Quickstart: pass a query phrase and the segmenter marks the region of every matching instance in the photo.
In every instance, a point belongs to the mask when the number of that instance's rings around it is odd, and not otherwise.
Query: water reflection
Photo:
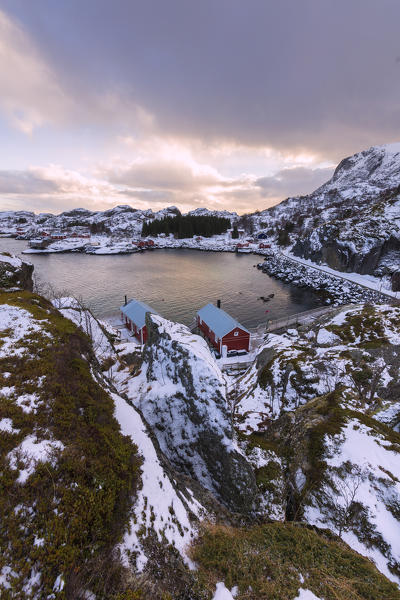
[[[167,318],[188,324],[192,321],[197,310],[206,303],[221,299],[223,308],[248,327],[253,327],[269,318],[278,318],[318,306],[322,303],[317,296],[309,291],[282,283],[257,270],[254,265],[262,261],[262,257],[224,253],[216,253],[187,250],[156,250],[132,255],[94,256],[79,254],[25,255],[35,266],[35,273],[39,280],[49,282],[57,289],[82,297],[91,307],[98,316],[103,317],[115,313],[126,295],[145,301]],[[26,247],[27,242],[3,238],[0,241],[0,248],[18,254]],[[260,300],[260,296],[268,297],[271,293],[275,296],[266,303]]]

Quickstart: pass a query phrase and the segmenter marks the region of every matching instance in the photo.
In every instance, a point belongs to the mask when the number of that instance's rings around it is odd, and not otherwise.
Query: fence
[[[223,363],[220,367],[222,371],[228,371],[233,370],[231,371],[244,370],[246,369],[253,364],[254,360],[250,360],[250,361],[243,362],[229,363]]]
[[[322,307],[305,311],[288,316],[284,318],[274,320],[270,320],[267,327],[267,331],[269,332],[286,327],[291,325],[304,323],[308,321],[311,321],[318,317],[329,313],[333,311],[337,311],[339,307],[334,307],[330,306],[328,307]],[[345,308],[344,306],[339,308]]]

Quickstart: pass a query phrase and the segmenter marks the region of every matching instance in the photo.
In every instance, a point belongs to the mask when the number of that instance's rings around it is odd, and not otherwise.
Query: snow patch
[[[231,591],[225,586],[224,582],[219,582],[216,586],[216,590],[214,596],[213,595],[213,600],[234,600],[235,597],[237,592],[237,588],[233,588]]]
[[[21,484],[25,484],[28,478],[34,473],[37,462],[46,462],[52,459],[53,453],[58,450],[61,451],[65,448],[61,441],[53,440],[44,440],[38,441],[35,435],[29,435],[15,448],[7,455],[9,462],[10,468],[14,470],[19,470],[19,475],[16,481]],[[18,466],[20,462],[24,465],[21,470]]]

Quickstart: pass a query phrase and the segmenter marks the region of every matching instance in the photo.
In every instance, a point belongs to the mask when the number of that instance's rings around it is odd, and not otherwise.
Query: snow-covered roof
[[[132,299],[127,304],[120,307],[121,312],[124,314],[140,329],[145,325],[145,317],[147,312],[154,314],[158,314],[158,312],[154,309],[148,305],[138,300]]]
[[[220,339],[237,327],[249,333],[249,331],[231,316],[221,309],[210,303],[199,310],[197,314]]]

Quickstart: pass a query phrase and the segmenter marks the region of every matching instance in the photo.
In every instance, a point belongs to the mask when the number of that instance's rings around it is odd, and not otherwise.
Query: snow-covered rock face
[[[318,527],[330,529],[356,551],[372,560],[383,574],[396,583],[400,584],[400,435],[372,416],[368,416],[364,410],[349,408],[342,390],[338,390],[308,403],[292,412],[284,413],[271,425],[264,438],[264,443],[273,443],[284,464],[287,481],[287,494],[286,515],[289,520],[302,520]]]
[[[305,502],[304,516],[307,521],[320,527],[327,527],[331,529],[357,551],[373,560],[381,572],[394,581],[400,584],[400,436],[379,428],[372,418],[368,424],[356,414],[351,418],[346,419],[339,432],[333,436],[324,435],[324,458],[326,466],[322,485],[313,491]]]
[[[130,386],[135,386],[137,391],[137,404],[155,434],[163,452],[177,468],[198,481],[205,487],[214,493],[232,510],[239,512],[251,511],[256,488],[253,471],[233,441],[233,430],[229,415],[226,397],[226,383],[204,340],[193,334],[185,326],[172,323],[158,316],[147,315],[149,337],[144,354],[144,361],[141,374],[132,380]]]
[[[374,147],[343,160],[338,166],[331,180],[310,195],[296,200],[290,210],[291,202],[287,203],[288,213],[293,219],[304,211],[306,218],[315,213],[314,221],[307,218],[295,239],[294,254],[319,262],[321,261],[338,270],[380,275],[394,272],[400,263],[400,156],[399,145]],[[314,213],[318,206],[320,212]]]
[[[23,261],[17,257],[4,253],[0,253],[0,290],[5,291],[12,291],[20,289],[24,289],[32,291],[33,285],[32,275],[33,271],[33,265]]]
[[[289,198],[278,205],[250,216],[252,226],[255,231],[262,229],[274,240],[283,229],[288,233],[288,244],[294,244],[293,251],[295,255],[318,262],[325,262],[334,269],[350,272],[355,271],[363,274],[390,275],[396,271],[400,263],[400,143],[383,146],[376,146],[342,160],[329,181],[309,195]]]
[[[400,374],[400,308],[388,306],[354,306],[343,309],[314,323],[280,335],[270,334],[255,363],[239,382],[238,399],[235,412],[237,425],[253,444],[261,440],[260,450],[275,452],[274,462],[280,461],[286,478],[286,494],[269,498],[291,520],[303,519],[320,527],[328,527],[360,553],[371,558],[384,575],[400,583],[400,436],[398,432],[400,421],[399,386]],[[255,442],[253,432],[258,434]]]
[[[236,407],[237,425],[243,432],[264,430],[270,421],[284,412],[291,411],[313,399],[333,391],[339,387],[345,389],[349,401],[354,406],[371,407],[383,414],[390,409],[390,421],[395,427],[400,421],[400,406],[395,410],[397,405],[400,358],[400,308],[382,305],[373,308],[365,304],[338,309],[337,314],[320,319],[313,324],[280,335],[271,333],[259,352],[255,362],[242,378],[239,385],[240,400]]]

